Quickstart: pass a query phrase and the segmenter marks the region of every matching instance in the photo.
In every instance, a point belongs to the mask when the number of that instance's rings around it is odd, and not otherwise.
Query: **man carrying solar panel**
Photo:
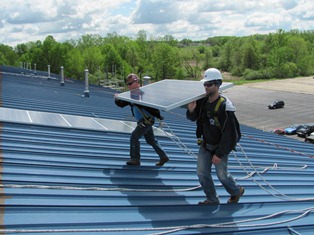
[[[130,102],[121,100],[115,94],[115,104],[120,107],[131,106],[131,110],[133,115],[137,121],[137,125],[131,135],[130,142],[130,160],[125,163],[128,165],[140,165],[140,138],[144,137],[147,143],[152,146],[155,151],[159,156],[160,160],[156,164],[156,166],[163,166],[169,159],[165,152],[160,145],[154,136],[153,127],[156,118],[163,119],[161,115],[159,110],[153,108],[131,103]],[[128,74],[126,83],[133,99],[141,99],[142,94],[141,93],[139,80],[136,74]]]
[[[237,203],[242,195],[244,194],[244,188],[238,185],[236,181],[228,171],[228,155],[235,148],[237,143],[240,139],[241,135],[239,124],[235,114],[235,108],[228,98],[221,95],[220,96],[219,89],[222,83],[222,75],[218,69],[214,68],[210,68],[204,72],[204,77],[201,81],[204,85],[206,92],[206,96],[196,101],[194,101],[188,104],[188,109],[186,113],[187,118],[192,121],[197,121],[198,128],[201,129],[202,139],[202,144],[200,144],[197,163],[197,172],[200,183],[206,196],[206,200],[197,203],[201,205],[212,204],[219,204],[220,201],[216,191],[211,173],[212,164],[214,164],[218,178],[227,192],[231,195],[227,203]]]

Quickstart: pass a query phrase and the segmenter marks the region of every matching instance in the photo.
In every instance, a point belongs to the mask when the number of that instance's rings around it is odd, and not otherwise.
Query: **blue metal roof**
[[[126,166],[125,162],[129,157],[129,134],[90,130],[73,129],[6,122],[1,123],[0,133],[1,173],[1,233],[56,234],[146,234],[261,234],[269,233],[284,234],[313,234],[314,228],[314,177],[313,145],[283,136],[276,135],[243,125],[241,127],[243,135],[236,152],[230,156],[230,170],[239,183],[246,188],[245,194],[237,205],[225,204],[229,196],[214,175],[216,186],[222,204],[215,206],[198,206],[197,202],[205,199],[196,175],[196,155],[198,148],[195,138],[195,124],[185,119],[185,109],[179,108],[163,114],[168,127],[179,139],[179,143],[167,137],[157,137],[159,141],[171,159],[164,167],[154,167],[158,159],[152,148],[143,141],[141,146],[142,166]],[[130,110],[116,107],[113,101],[113,95],[116,91],[96,86],[90,86],[90,98],[82,98],[84,83],[77,81],[65,81],[65,87],[61,86],[58,79],[47,80],[44,73],[40,76],[26,75],[30,72],[16,67],[1,66],[1,107],[76,115],[122,120],[130,117]]]

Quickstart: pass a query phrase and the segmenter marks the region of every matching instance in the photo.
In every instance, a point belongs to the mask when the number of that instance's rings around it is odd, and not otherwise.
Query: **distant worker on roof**
[[[237,143],[240,139],[241,133],[238,121],[235,115],[235,108],[230,100],[219,93],[219,88],[222,84],[223,77],[220,71],[215,68],[210,68],[205,71],[202,81],[206,91],[206,96],[196,101],[194,101],[188,104],[188,109],[185,116],[192,121],[197,121],[197,135],[202,138],[199,150],[197,162],[197,172],[200,183],[206,196],[206,200],[197,203],[201,205],[206,204],[219,204],[220,201],[216,191],[211,173],[213,163],[215,167],[218,179],[229,194],[231,195],[227,203],[237,203],[242,195],[244,194],[244,188],[238,185],[233,177],[228,171],[228,155],[235,148]]]
[[[163,166],[169,159],[165,152],[160,145],[156,139],[153,130],[153,126],[156,118],[163,119],[158,109],[143,106],[118,99],[117,94],[114,96],[115,100],[115,104],[120,107],[131,106],[131,110],[133,115],[137,121],[137,125],[131,135],[130,140],[130,160],[125,163],[128,165],[140,165],[140,157],[141,159],[140,150],[140,140],[143,136],[148,144],[152,146],[155,151],[159,156],[159,160],[156,164],[156,166]],[[137,74],[128,74],[126,82],[129,90],[134,99],[141,99],[141,93],[139,80]]]

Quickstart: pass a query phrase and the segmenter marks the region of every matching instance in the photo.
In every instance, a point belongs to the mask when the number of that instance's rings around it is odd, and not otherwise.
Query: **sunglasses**
[[[130,86],[135,82],[138,80],[135,80],[126,84],[129,86]]]
[[[214,82],[207,82],[203,84],[205,88],[206,87],[210,87],[214,85],[216,85],[216,83]]]

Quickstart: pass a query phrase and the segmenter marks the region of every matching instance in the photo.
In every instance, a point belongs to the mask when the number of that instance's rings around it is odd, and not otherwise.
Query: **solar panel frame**
[[[206,93],[202,82],[198,81],[185,80],[165,79],[136,89],[124,92],[117,95],[117,98],[128,102],[158,109],[164,111],[169,111],[175,108],[183,106],[195,100],[205,97]],[[221,91],[229,88],[233,86],[233,83],[223,83],[220,88]]]

